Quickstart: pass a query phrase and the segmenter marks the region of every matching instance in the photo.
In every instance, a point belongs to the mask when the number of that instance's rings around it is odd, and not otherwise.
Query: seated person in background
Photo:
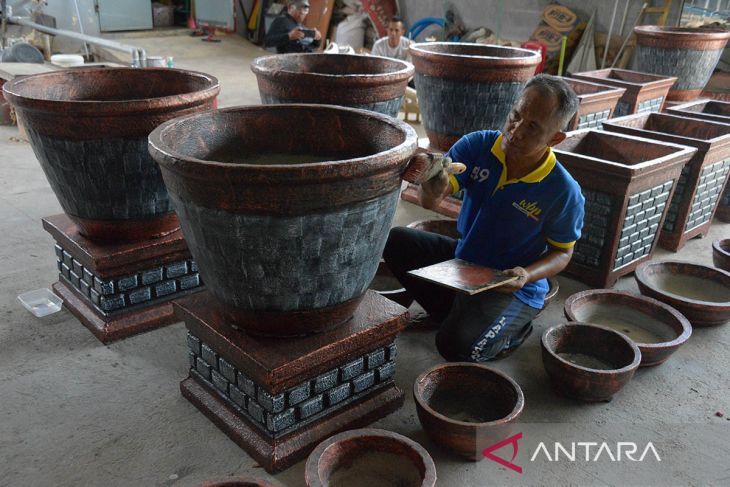
[[[310,6],[308,0],[289,0],[286,13],[275,19],[265,36],[264,43],[265,47],[276,47],[277,53],[292,53],[311,52],[320,46],[322,35],[317,29],[309,29],[304,26],[303,23],[309,11]]]
[[[377,56],[381,56],[393,58],[405,61],[410,61],[410,57],[408,51],[410,43],[409,39],[403,36],[405,32],[405,26],[401,19],[397,17],[393,17],[390,21],[388,27],[388,36],[375,41],[371,54]]]
[[[548,284],[546,279],[561,272],[571,259],[575,242],[580,238],[584,214],[584,200],[579,185],[557,160],[551,148],[567,136],[561,131],[577,110],[578,98],[565,82],[552,76],[538,75],[528,82],[520,98],[511,110],[502,132],[485,130],[468,134],[455,143],[444,159],[437,157],[435,162],[443,166],[436,176],[420,185],[421,204],[426,208],[434,208],[448,195],[463,189],[465,194],[457,225],[460,236],[459,240],[433,233],[402,227],[392,228],[384,252],[384,260],[408,292],[440,325],[436,335],[436,347],[445,360],[478,362],[503,357],[521,344],[532,331],[532,320],[543,306]],[[519,279],[500,287],[470,296],[428,283],[407,275],[407,271],[445,261],[455,257],[487,267],[504,270]],[[450,162],[448,158],[466,165],[466,171],[457,175],[449,174]]]

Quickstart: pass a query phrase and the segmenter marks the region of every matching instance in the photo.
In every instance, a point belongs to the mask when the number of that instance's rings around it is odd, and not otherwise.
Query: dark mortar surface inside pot
[[[411,462],[404,460],[403,456],[385,452],[372,451],[356,457],[350,464],[338,465],[325,485],[332,487],[416,487],[421,485],[422,477],[417,467]]]
[[[561,358],[573,364],[597,370],[613,370],[617,368],[613,366],[610,363],[606,362],[595,356],[578,352],[562,352],[557,354]]]
[[[650,280],[654,286],[662,291],[687,298],[702,301],[718,303],[726,303],[730,302],[730,289],[720,283],[714,281],[693,276],[664,273],[656,273],[650,276]]]
[[[208,160],[229,163],[259,165],[296,165],[318,163],[331,161],[332,157],[321,156],[308,154],[272,153],[240,154],[242,153],[227,150],[211,153],[207,158]]]
[[[453,420],[474,423],[481,423],[499,420],[509,415],[512,411],[516,402],[513,392],[506,389],[492,394],[486,394],[483,388],[471,387],[473,384],[466,383],[469,387],[455,381],[453,385],[441,384],[434,390],[432,395],[427,400],[428,405],[437,412]]]

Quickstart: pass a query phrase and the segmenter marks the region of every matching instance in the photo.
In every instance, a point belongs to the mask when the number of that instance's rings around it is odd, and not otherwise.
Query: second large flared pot
[[[396,206],[403,172],[417,147],[417,135],[411,127],[388,116],[362,110],[322,105],[272,105],[233,108],[181,118],[162,125],[150,135],[150,152],[159,163],[184,234],[208,289],[222,305],[227,318],[236,326],[256,334],[278,336],[302,335],[336,327],[351,317],[376,272]],[[329,126],[329,133],[323,134],[319,128]]]
[[[263,104],[294,103],[323,103],[365,109],[396,117],[401,106],[408,81],[413,75],[414,69],[410,63],[396,59],[374,56],[327,54],[309,53],[311,54],[292,54],[258,57],[251,62],[251,69],[256,75],[261,99]]]
[[[541,58],[538,53],[524,49],[488,45],[461,43],[425,43],[412,45],[410,49],[416,72],[415,81],[425,130],[433,147],[446,151],[463,135],[477,130],[492,129],[502,129],[511,108],[532,76]]]
[[[175,117],[211,109],[220,88],[216,78],[202,73],[170,69],[97,68],[91,69],[67,70],[17,78],[3,86],[5,96],[16,110],[27,131],[34,151],[48,180],[64,211],[78,226],[81,233],[92,240],[113,242],[142,240],[167,234],[179,228],[158,167],[147,152],[147,137],[156,126]]]
[[[673,101],[691,100],[699,96],[713,72],[730,37],[730,33],[719,29],[666,27],[650,25],[634,27],[637,40],[636,52],[634,62],[637,69],[644,72],[677,77],[677,81],[669,91],[667,99]]]

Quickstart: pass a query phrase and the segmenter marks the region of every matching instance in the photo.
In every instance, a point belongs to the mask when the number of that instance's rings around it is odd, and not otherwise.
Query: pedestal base
[[[408,310],[369,290],[354,315],[347,323],[331,331],[300,338],[280,339],[252,336],[233,329],[224,321],[223,314],[207,291],[178,300],[174,304],[177,315],[186,322],[191,376],[181,383],[182,393],[223,431],[270,472],[280,471],[302,459],[324,438],[343,430],[363,426],[388,414],[403,404],[403,394],[394,384],[396,348],[395,337],[407,324]]]
[[[54,291],[62,297],[67,308],[104,344],[173,323],[177,321],[170,300],[202,290],[196,263],[192,260],[180,230],[161,238],[156,238],[138,242],[117,244],[102,244],[91,241],[79,234],[78,227],[65,215],[56,215],[42,219],[44,229],[50,233],[56,241],[55,248],[59,273],[59,281],[53,284]]]

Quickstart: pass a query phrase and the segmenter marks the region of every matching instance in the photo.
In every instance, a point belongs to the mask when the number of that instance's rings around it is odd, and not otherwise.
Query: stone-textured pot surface
[[[603,85],[571,78],[561,78],[570,86],[578,96],[579,100],[579,106],[576,113],[566,127],[566,131],[588,128],[601,128],[601,123],[606,120],[612,117],[617,103],[627,89],[607,85]]]
[[[588,71],[572,74],[574,78],[625,89],[625,91],[617,103],[614,111],[613,116],[618,117],[636,113],[653,112],[660,111],[664,105],[670,87],[676,82],[677,78],[620,69],[609,68],[600,70]]]
[[[429,454],[421,445],[402,435],[389,431],[371,428],[349,430],[333,436],[318,445],[308,457],[305,468],[305,482],[308,487],[432,487],[436,485],[437,474],[434,462]]]
[[[164,124],[150,135],[150,152],[159,163],[184,234],[210,292],[223,304],[230,320],[254,333],[281,336],[306,334],[335,327],[350,318],[376,272],[397,203],[402,176],[417,145],[417,133],[408,125],[385,115],[357,109],[310,105],[270,105],[232,108],[181,118]],[[319,127],[330,127],[330,136],[324,136]]]
[[[730,271],[730,239],[724,239],[720,240],[713,241],[713,265],[718,268],[726,271]]]
[[[694,327],[714,326],[723,324],[730,320],[730,272],[707,266],[685,262],[671,261],[647,262],[636,269],[635,278],[642,294],[649,296],[665,303],[676,309],[686,317]]]
[[[637,43],[634,58],[634,65],[645,72],[669,76],[675,76],[679,79],[669,92],[667,100],[691,100],[698,96],[709,80],[722,54],[724,48],[730,36],[730,31],[696,28],[665,27],[650,25],[634,27]]]
[[[253,60],[251,64],[252,71],[256,74],[262,103],[266,104],[287,103],[317,103],[338,105],[366,109],[396,117],[400,108],[408,81],[413,76],[414,68],[410,63],[386,57],[339,54],[290,54],[260,57]],[[320,130],[326,133],[329,128],[323,126]]]
[[[664,113],[652,113],[636,115],[609,120],[603,126],[605,130],[640,136],[652,139],[694,147],[698,150],[692,158],[683,168],[671,201],[660,235],[659,245],[675,252],[683,247],[687,240],[708,233],[712,219],[727,181],[730,164],[730,125],[723,124]]]
[[[628,135],[592,130],[572,131],[565,140],[554,148],[558,159],[579,183],[586,199],[584,225],[581,239],[577,242],[571,262],[564,272],[595,287],[604,288],[612,286],[619,277],[632,272],[639,263],[651,258],[670,198],[683,167],[697,149]]]
[[[552,383],[559,392],[569,397],[585,401],[609,401],[633,376],[641,361],[641,353],[636,344],[622,334],[605,327],[579,322],[572,322],[551,327],[543,333],[541,341],[543,365]],[[577,354],[587,355],[605,364],[607,368],[596,368],[593,364],[586,366],[571,362],[566,356],[561,354],[570,354],[573,358]]]
[[[446,151],[462,136],[472,131],[488,129],[502,129],[510,110],[527,82],[534,74],[535,69],[541,58],[538,53],[524,49],[488,45],[461,43],[419,43],[411,45],[410,52],[416,71],[415,80],[424,127],[432,145],[442,151]]]
[[[202,73],[170,69],[111,68],[107,69],[72,69],[17,78],[3,86],[5,96],[15,108],[27,131],[34,151],[49,182],[63,209],[79,227],[82,234],[92,240],[123,241],[141,240],[170,233],[179,227],[172,209],[158,166],[149,155],[147,148],[147,135],[158,125],[175,117],[211,109],[220,88],[216,78]]]
[[[642,353],[641,367],[662,364],[691,336],[692,329],[688,320],[672,307],[654,299],[621,291],[606,289],[598,289],[580,292],[572,295],[566,300],[564,307],[565,316],[571,321],[587,322],[607,327],[624,334],[636,344]]]
[[[480,364],[460,362],[437,365],[420,374],[414,383],[413,390],[419,421],[431,440],[448,450],[473,461],[483,460],[482,451],[487,447],[509,436],[514,422],[519,418],[524,407],[524,396],[518,384],[504,373]]]

